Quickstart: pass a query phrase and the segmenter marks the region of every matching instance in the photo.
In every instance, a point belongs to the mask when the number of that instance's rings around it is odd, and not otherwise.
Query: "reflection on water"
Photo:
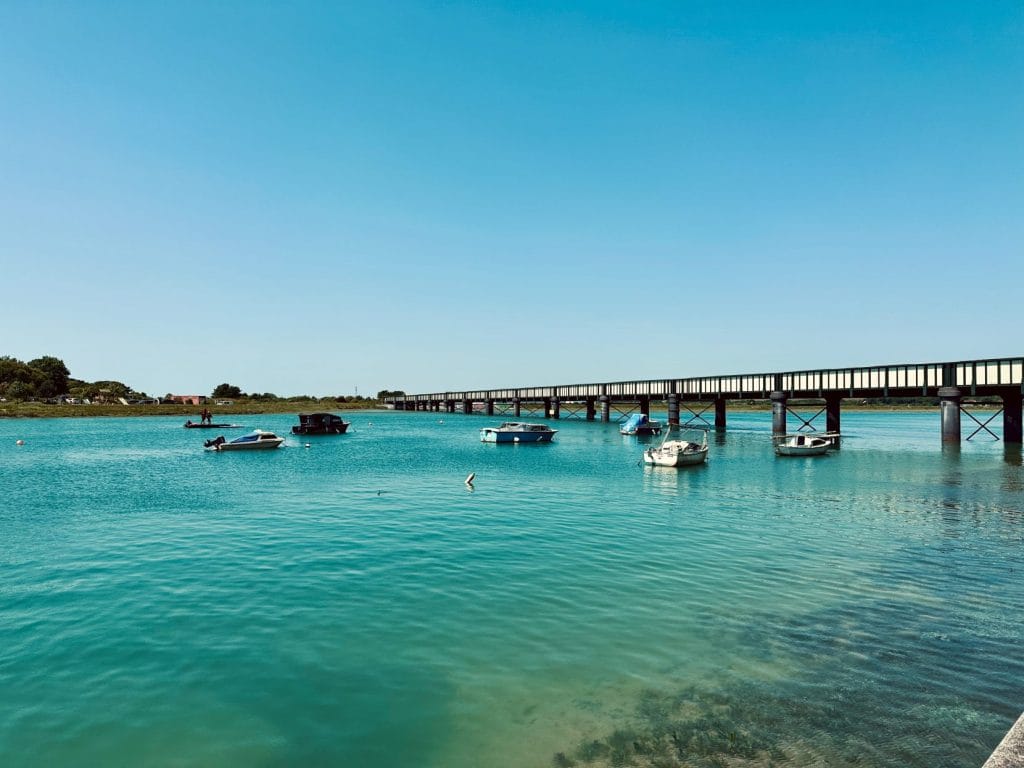
[[[681,490],[700,486],[699,481],[703,473],[707,471],[708,467],[706,463],[678,468],[646,464],[642,465],[643,475],[643,489],[648,490],[677,493]]]
[[[1022,446],[1019,444],[1008,444],[1004,443],[1004,461],[1008,464],[1015,466],[1022,466],[1024,463],[1024,453],[1022,453]]]

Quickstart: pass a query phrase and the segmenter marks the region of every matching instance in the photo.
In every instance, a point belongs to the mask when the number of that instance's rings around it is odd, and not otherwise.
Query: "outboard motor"
[[[217,447],[225,442],[225,438],[222,436],[218,436],[217,438],[210,440],[205,441],[204,447],[211,448]]]

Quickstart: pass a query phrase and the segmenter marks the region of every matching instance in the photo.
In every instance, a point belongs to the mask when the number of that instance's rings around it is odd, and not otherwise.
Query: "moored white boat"
[[[803,434],[794,434],[775,437],[775,453],[780,456],[816,456],[823,455],[835,445],[833,439],[824,436]]]
[[[228,442],[222,435],[203,444],[208,450],[223,451],[256,450],[265,450],[278,448],[285,440],[271,432],[257,429],[253,432],[239,437]]]
[[[681,430],[670,426],[660,446],[646,449],[643,454],[643,461],[648,464],[660,466],[678,467],[702,464],[706,461],[708,452],[707,431],[698,429]],[[691,435],[695,439],[688,439]]]
[[[516,422],[506,422],[497,427],[487,427],[480,430],[480,438],[482,442],[497,443],[534,443],[551,442],[556,431],[544,424],[536,424]]]

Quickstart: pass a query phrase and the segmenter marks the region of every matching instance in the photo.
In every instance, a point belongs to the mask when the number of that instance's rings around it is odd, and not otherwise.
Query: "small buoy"
[[[304,446],[306,448],[310,448],[311,446],[311,444],[309,443],[305,443]]]
[[[465,484],[471,486],[473,485],[473,481],[475,477],[475,473],[471,472],[465,480]]]
[[[23,446],[24,444],[24,440],[20,439],[19,438],[16,442],[16,445],[19,446]]]

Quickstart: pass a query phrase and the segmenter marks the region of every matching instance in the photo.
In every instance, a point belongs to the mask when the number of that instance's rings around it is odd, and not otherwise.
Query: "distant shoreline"
[[[199,423],[201,411],[205,408],[211,411],[215,421],[222,417],[234,415],[247,415],[352,411],[357,410],[382,410],[373,400],[359,403],[338,403],[332,399],[317,401],[276,401],[235,403],[229,406],[204,405],[199,406],[174,404],[150,405],[99,404],[85,405],[46,404],[31,402],[10,402],[0,403],[0,418],[132,417],[137,416],[178,416],[184,422],[189,419]]]

